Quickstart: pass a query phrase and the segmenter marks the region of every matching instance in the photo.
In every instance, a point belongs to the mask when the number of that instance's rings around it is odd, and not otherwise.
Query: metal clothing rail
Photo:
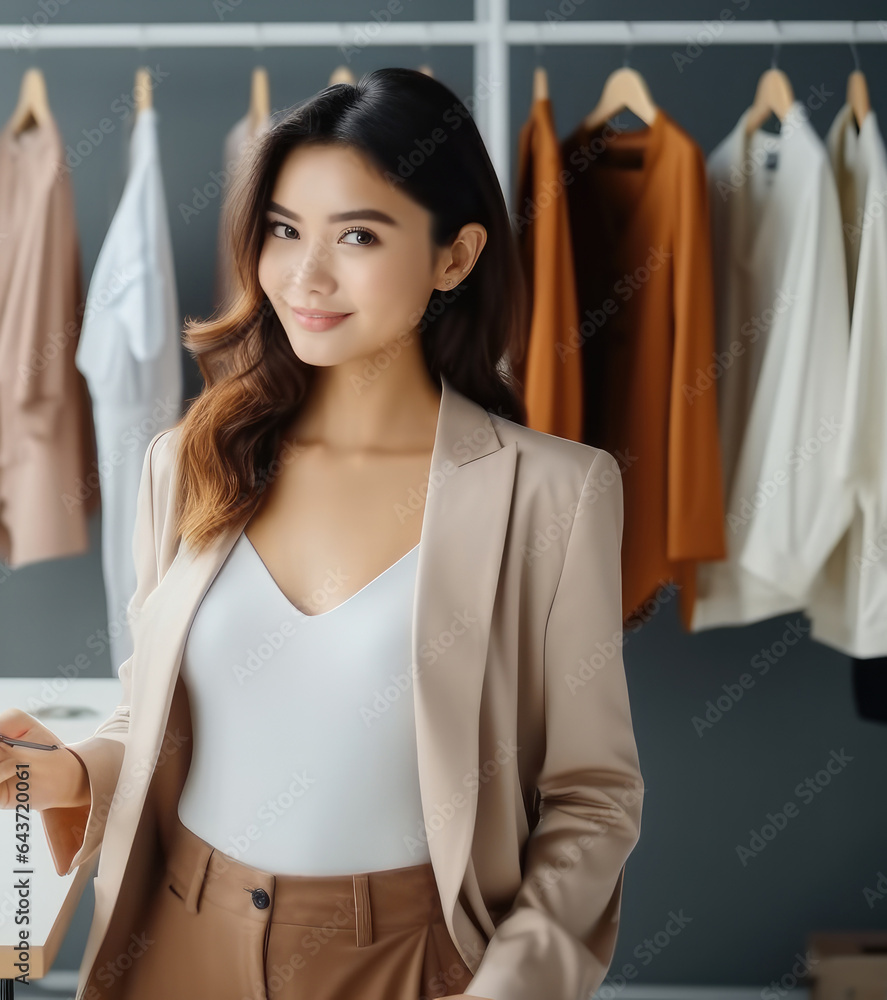
[[[0,24],[0,49],[159,47],[271,47],[336,46],[362,48],[369,45],[465,45],[495,42],[492,32],[501,31],[501,41],[510,45],[679,44],[703,38],[705,44],[737,44],[887,42],[887,21],[796,20],[744,21],[721,19],[674,21],[591,21],[556,15],[549,21],[513,21],[489,17],[470,21],[398,22],[380,16],[357,22],[148,23],[34,24]],[[499,0],[478,5],[498,8]]]
[[[511,21],[508,15],[508,0],[475,0],[475,15],[472,21],[399,21],[382,6],[362,22],[138,23],[50,24],[46,15],[38,13],[18,24],[0,25],[0,48],[35,54],[41,50],[81,48],[133,48],[141,51],[160,48],[241,47],[254,48],[324,46],[338,49],[346,63],[369,46],[472,46],[474,50],[474,83],[471,108],[504,188],[508,185],[510,145],[508,130],[510,94],[510,50],[512,46],[599,45],[661,45],[705,47],[716,44],[834,44],[887,42],[887,20],[875,21],[824,20],[742,21],[726,15],[703,21],[580,21],[583,0],[560,0],[551,7],[548,21]]]

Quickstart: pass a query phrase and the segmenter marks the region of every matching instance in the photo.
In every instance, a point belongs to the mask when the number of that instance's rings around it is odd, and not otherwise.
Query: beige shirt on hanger
[[[217,254],[214,293],[214,306],[220,307],[231,284],[232,268],[231,255],[225,241],[225,195],[230,184],[230,180],[240,164],[250,143],[267,129],[271,123],[271,116],[266,117],[257,130],[253,128],[251,115],[248,111],[229,131],[224,142],[223,177],[226,179],[222,191],[222,206],[217,237]]]
[[[52,117],[45,122],[15,135],[10,121],[0,133],[0,400],[0,557],[14,568],[38,561],[86,553],[89,547],[88,517],[100,504],[93,419],[87,385],[73,363],[80,333],[82,294],[79,247],[71,179],[64,158],[64,142]]]

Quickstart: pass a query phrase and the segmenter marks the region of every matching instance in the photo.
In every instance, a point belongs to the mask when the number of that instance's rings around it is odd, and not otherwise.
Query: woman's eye
[[[268,230],[273,233],[276,228],[281,227],[290,233],[282,238],[287,239],[291,238],[290,234],[297,234],[297,232],[293,226],[276,220],[270,220],[267,225]]]
[[[375,235],[366,229],[360,228],[356,228],[345,232],[342,238],[346,236],[354,236],[358,238],[349,245],[366,246],[371,246],[376,240]]]
[[[350,245],[361,246],[370,246],[377,241],[376,235],[360,226],[345,232],[342,236],[342,241],[348,236],[354,236],[354,241],[348,241]],[[266,229],[274,235],[280,235],[275,231],[282,228],[286,233],[279,237],[285,240],[299,239],[298,232],[292,225],[276,220],[268,220]]]

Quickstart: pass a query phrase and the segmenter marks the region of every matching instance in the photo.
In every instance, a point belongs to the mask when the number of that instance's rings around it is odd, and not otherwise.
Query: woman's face
[[[453,288],[467,271],[453,265],[452,247],[443,253],[431,245],[431,214],[381,177],[359,153],[351,147],[305,146],[294,149],[280,168],[266,216],[267,229],[258,267],[259,281],[279,317],[295,353],[308,365],[328,366],[377,358],[380,351],[403,351],[409,342],[418,349],[418,340],[411,333],[422,316],[434,287]],[[301,318],[296,310],[348,314],[333,325]]]

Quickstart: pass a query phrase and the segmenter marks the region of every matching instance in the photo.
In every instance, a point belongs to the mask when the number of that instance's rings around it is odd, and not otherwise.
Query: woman
[[[471,116],[451,91],[423,73],[389,68],[326,90],[291,110],[259,139],[233,187],[227,208],[238,286],[221,316],[188,326],[185,343],[198,359],[207,384],[176,427],[155,436],[146,450],[133,548],[139,581],[131,606],[135,653],[120,669],[124,700],[94,735],[56,756],[0,744],[3,806],[13,806],[16,762],[30,761],[33,793],[59,873],[82,870],[101,847],[94,916],[76,999],[169,997],[407,1000],[446,996],[511,1000],[587,998],[603,981],[615,947],[625,862],[639,837],[642,788],[621,654],[620,566],[622,498],[618,464],[600,449],[530,430],[504,360],[522,350],[527,318],[514,242],[498,181]],[[15,708],[0,716],[1,733],[53,744],[54,734]]]

